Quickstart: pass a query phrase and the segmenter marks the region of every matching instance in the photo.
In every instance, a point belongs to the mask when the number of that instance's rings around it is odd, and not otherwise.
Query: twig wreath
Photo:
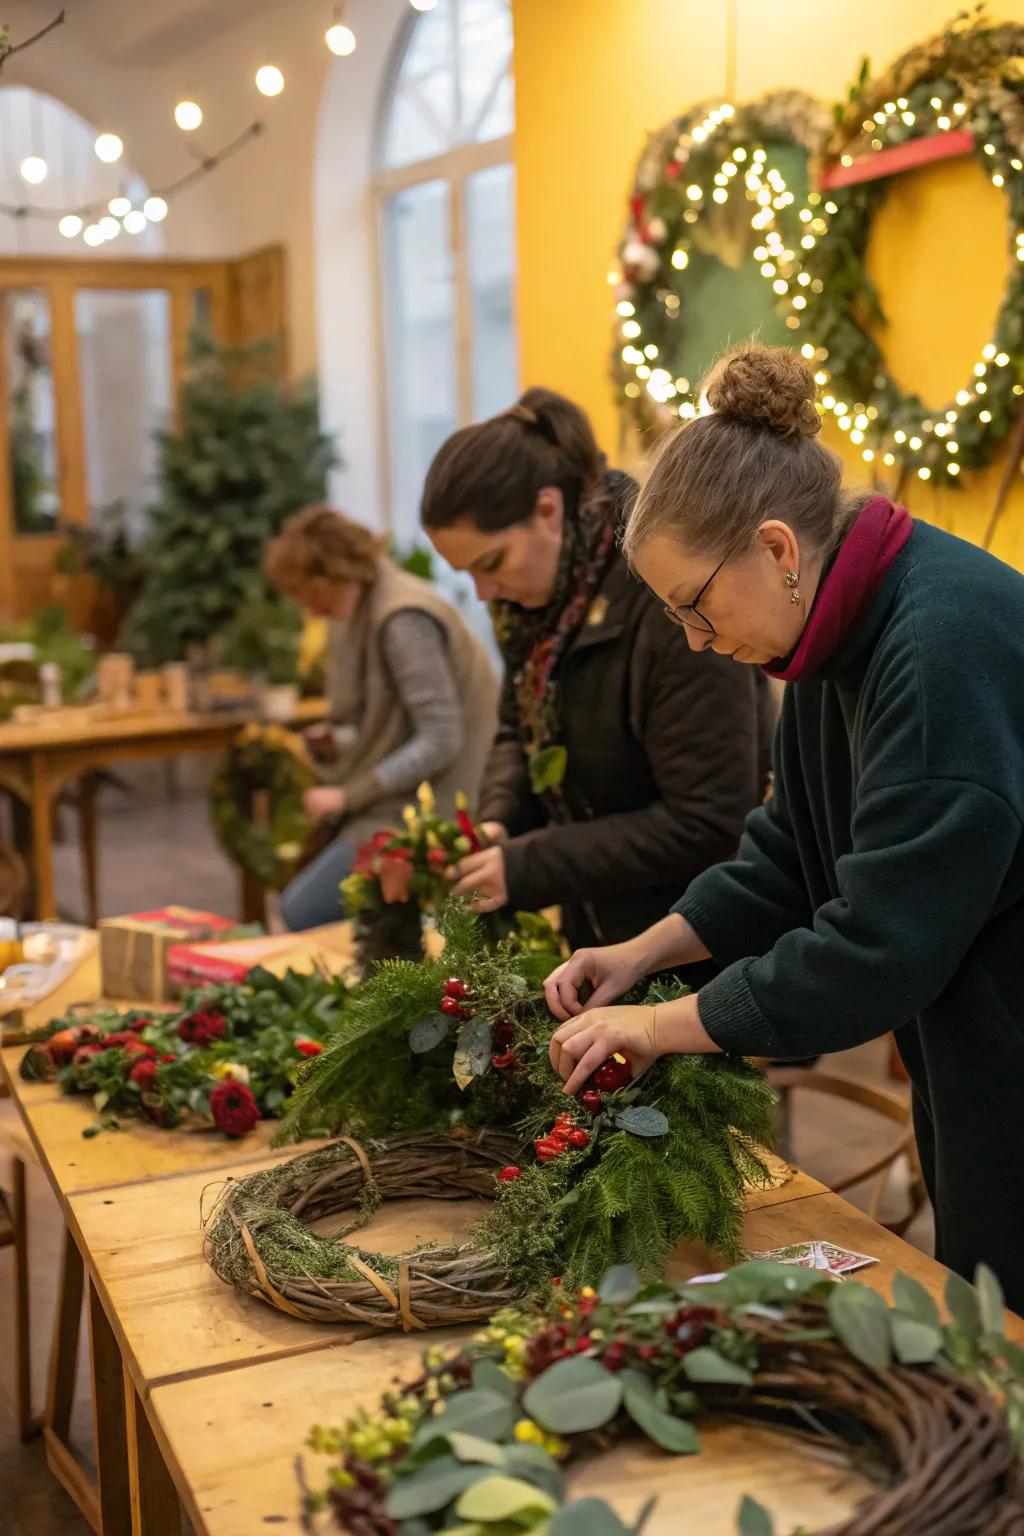
[[[686,112],[650,138],[640,158],[631,195],[629,223],[618,254],[613,372],[624,408],[640,429],[695,415],[697,408],[692,396],[695,383],[677,375],[672,363],[686,319],[686,274],[695,240],[739,241],[739,255],[749,255],[761,265],[762,275],[778,283],[778,273],[764,270],[777,243],[780,253],[799,240],[801,232],[793,194],[776,168],[769,166],[769,144],[791,144],[805,151],[812,162],[820,155],[829,126],[827,109],[801,92],[776,91],[748,105],[704,103]],[[715,216],[708,236],[704,228],[710,214]],[[799,329],[799,318],[789,328]]]
[[[990,338],[954,399],[930,406],[897,383],[869,326],[883,324],[885,318],[864,263],[874,217],[889,190],[892,178],[879,175],[813,195],[798,217],[805,223],[797,279],[779,305],[789,318],[798,317],[807,339],[802,354],[819,365],[816,379],[823,392],[822,405],[869,463],[878,460],[939,484],[956,485],[962,469],[981,467],[994,457],[1022,406],[1024,357],[1024,25],[990,26],[978,11],[961,17],[945,32],[906,52],[880,79],[858,82],[826,148],[829,157],[845,169],[864,158],[912,141],[964,135],[963,147],[974,154],[994,187],[1006,190],[1010,273]]]
[[[776,1098],[761,1072],[739,1058],[692,1056],[664,1058],[634,1081],[626,1058],[608,1058],[576,1100],[567,1099],[547,1057],[551,1020],[537,983],[538,956],[508,940],[489,952],[481,943],[479,920],[456,904],[442,916],[445,950],[440,960],[384,962],[352,996],[336,1032],[303,1070],[278,1140],[330,1125],[344,1128],[347,1140],[229,1185],[207,1225],[207,1257],[222,1279],[287,1310],[306,1305],[319,1320],[374,1320],[387,1328],[493,1312],[495,1290],[518,1296],[541,1289],[556,1273],[573,1285],[593,1282],[614,1262],[633,1261],[647,1276],[658,1277],[680,1239],[695,1238],[735,1258],[745,1193],[752,1186],[770,1187],[781,1177],[764,1159],[775,1130]],[[350,1250],[338,1238],[320,1239],[305,1224],[311,1217],[360,1205],[360,1224],[381,1199],[436,1192],[488,1194],[494,1202],[463,1248],[396,1257]],[[635,1000],[660,1001],[687,989],[657,981]],[[400,1304],[405,1283],[416,1293],[412,1314]]]
[[[567,1500],[561,1468],[568,1461],[594,1456],[637,1432],[672,1455],[698,1453],[700,1420],[719,1415],[762,1423],[840,1452],[879,1485],[852,1514],[816,1536],[891,1536],[918,1531],[933,1536],[1018,1536],[1024,1528],[1024,1467],[1020,1459],[1024,1351],[1005,1337],[1001,1291],[990,1271],[979,1269],[976,1290],[954,1275],[946,1286],[947,1322],[921,1283],[901,1274],[893,1280],[894,1307],[866,1286],[776,1264],[742,1264],[717,1283],[643,1287],[634,1269],[621,1266],[575,1297],[551,1290],[544,1310],[500,1315],[468,1348],[427,1351],[419,1379],[385,1394],[378,1409],[351,1416],[339,1430],[317,1425],[308,1439],[312,1450],[335,1457],[324,1492],[305,1490],[307,1529],[325,1509],[348,1531],[428,1533],[456,1528],[465,1536],[495,1536],[508,1530],[542,1536],[630,1536],[617,1514],[600,1498]],[[737,1511],[740,1536],[775,1536],[771,1513],[748,1496]]]

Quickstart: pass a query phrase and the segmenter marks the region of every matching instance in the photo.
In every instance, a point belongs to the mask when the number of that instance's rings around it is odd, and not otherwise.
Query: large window
[[[459,426],[499,410],[514,399],[517,387],[513,302],[514,256],[514,174],[511,162],[511,135],[514,123],[511,10],[508,0],[439,0],[435,8],[411,19],[397,68],[388,85],[381,119],[376,187],[381,207],[382,252],[381,293],[386,352],[389,490],[395,539],[403,547],[417,541],[420,491],[431,458],[443,439]]]

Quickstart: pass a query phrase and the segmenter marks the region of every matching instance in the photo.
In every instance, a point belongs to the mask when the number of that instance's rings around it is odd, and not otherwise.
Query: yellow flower
[[[527,1418],[517,1421],[514,1430],[514,1439],[521,1443],[543,1446],[545,1441],[545,1434],[538,1424]]]
[[[403,810],[403,820],[407,829],[412,835],[416,835],[420,827],[420,818],[415,807],[411,805],[407,805]]]
[[[543,1437],[543,1447],[549,1455],[557,1459],[566,1456],[570,1449],[568,1443],[555,1434],[548,1434]]]
[[[417,789],[417,799],[421,813],[425,817],[433,814],[436,808],[436,800],[432,787],[428,781],[423,781]]]
[[[505,1338],[504,1345],[506,1361],[511,1361],[517,1363],[521,1362],[525,1356],[526,1350],[526,1341],[519,1335]]]
[[[245,1084],[249,1084],[249,1070],[245,1065],[229,1061],[220,1061],[211,1066],[211,1075],[221,1079],[231,1079]]]
[[[455,801],[457,810],[468,811],[469,807],[468,799],[464,792],[460,790],[456,794]]]
[[[591,1299],[595,1297],[597,1293],[593,1287],[588,1286],[584,1286],[579,1293],[581,1298]]]

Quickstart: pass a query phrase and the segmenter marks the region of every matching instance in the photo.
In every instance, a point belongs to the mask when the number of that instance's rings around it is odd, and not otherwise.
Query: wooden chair
[[[771,1066],[765,1074],[783,1102],[783,1114],[788,1120],[792,1093],[806,1091],[846,1100],[882,1117],[900,1128],[900,1133],[894,1142],[876,1157],[832,1183],[832,1190],[840,1194],[871,1179],[875,1180],[868,1202],[868,1214],[877,1221],[892,1170],[901,1157],[907,1161],[909,1172],[908,1194],[910,1205],[908,1212],[897,1220],[881,1223],[890,1231],[901,1237],[928,1200],[916,1145],[909,1102],[896,1093],[854,1079],[815,1070]]]
[[[40,1431],[43,1421],[32,1410],[30,1326],[30,1289],[28,1255],[26,1168],[22,1158],[15,1150],[11,1160],[11,1192],[9,1197],[0,1189],[0,1248],[12,1246],[14,1265],[15,1376],[15,1398],[19,1430],[22,1440],[27,1440]]]

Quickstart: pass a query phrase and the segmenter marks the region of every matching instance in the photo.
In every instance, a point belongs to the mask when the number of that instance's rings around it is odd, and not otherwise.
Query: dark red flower
[[[130,1013],[125,1015],[122,1022],[126,1031],[138,1033],[145,1029],[152,1021],[148,1015],[135,1013]]]
[[[203,1046],[224,1035],[227,1022],[221,1013],[211,1010],[206,1010],[187,1015],[178,1024],[178,1035],[185,1043]]]
[[[629,1346],[624,1340],[614,1339],[609,1342],[600,1358],[603,1365],[610,1371],[617,1371],[622,1369],[628,1364],[630,1352]]]
[[[210,1110],[215,1123],[227,1136],[241,1136],[251,1131],[260,1119],[260,1111],[254,1096],[245,1084],[229,1079],[218,1084],[210,1093]]]
[[[130,1041],[134,1043],[136,1038],[133,1032],[127,1031],[117,1031],[110,1033],[103,1037],[102,1044],[104,1049],[111,1048],[122,1048]]]
[[[359,874],[376,874],[376,860],[390,842],[394,840],[396,834],[389,829],[381,829],[359,847],[356,857],[352,865],[352,872]]]
[[[671,1341],[676,1354],[681,1358],[702,1344],[706,1338],[710,1325],[717,1319],[715,1309],[697,1306],[682,1308],[665,1323],[665,1333]]]
[[[508,1165],[500,1170],[498,1177],[499,1182],[512,1182],[521,1178],[521,1169],[516,1165]]]
[[[73,1062],[75,1066],[81,1066],[87,1063],[90,1058],[101,1053],[103,1048],[98,1044],[88,1043],[79,1046],[74,1055]]]
[[[135,1063],[129,1074],[130,1080],[144,1093],[152,1092],[154,1088],[158,1062],[149,1056]]]

